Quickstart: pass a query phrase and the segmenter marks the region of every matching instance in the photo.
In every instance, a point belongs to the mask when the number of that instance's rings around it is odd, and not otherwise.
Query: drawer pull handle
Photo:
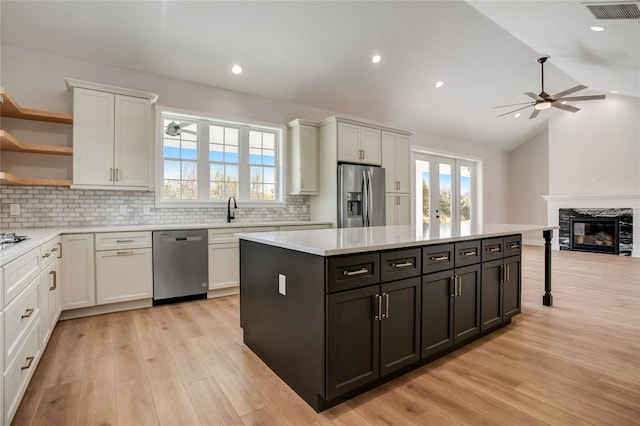
[[[47,258],[51,256],[51,253],[48,252],[43,255],[42,254],[42,258]]]
[[[346,269],[343,273],[344,276],[355,276],[365,274],[369,272],[369,270],[363,267],[363,268],[360,269],[355,271],[346,271]]]
[[[115,254],[120,255],[131,255],[135,253],[132,251],[119,251]]]
[[[131,239],[127,240],[116,240],[116,243],[131,243],[135,242]]]
[[[25,370],[30,368],[33,362],[34,358],[34,356],[30,356],[26,358],[26,361],[24,365],[22,366],[21,367],[21,371]]]
[[[432,256],[431,259],[433,261],[441,261],[448,260],[449,258],[448,254],[443,256]]]
[[[56,247],[54,247],[49,251],[54,252],[58,251],[58,248]]]
[[[473,250],[469,251],[462,252],[460,253],[464,256],[475,256],[477,254],[476,250]]]
[[[498,252],[500,251],[500,247],[498,246],[494,247],[490,247],[485,249],[487,250],[485,251],[493,253],[494,252]]]
[[[413,266],[413,263],[409,261],[402,263],[393,263],[390,265],[394,268],[404,268]]]
[[[508,248],[511,249],[516,249],[520,248],[520,245],[516,243],[516,244],[509,245]]]
[[[21,315],[21,319],[28,318],[31,316],[34,311],[34,309],[32,308],[28,308],[27,310],[26,308],[25,314]]]
[[[52,287],[49,288],[50,291],[56,290],[57,286],[57,272],[55,271],[50,271],[49,274],[52,275],[53,275],[53,283]]]

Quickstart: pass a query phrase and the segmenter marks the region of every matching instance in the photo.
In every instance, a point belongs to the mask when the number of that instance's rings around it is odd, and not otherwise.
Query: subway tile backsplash
[[[100,190],[71,189],[60,187],[0,185],[0,229],[5,230],[38,227],[66,227],[85,226],[134,225],[208,223],[226,222],[226,207],[207,208],[201,207],[155,208],[155,192],[145,191]],[[235,217],[237,222],[276,221],[306,221],[310,219],[310,203],[309,196],[286,196],[284,207],[271,207],[243,208],[240,202]],[[20,216],[10,216],[10,204],[20,204]],[[151,206],[149,214],[144,214],[144,206]],[[126,214],[121,210],[126,205]]]

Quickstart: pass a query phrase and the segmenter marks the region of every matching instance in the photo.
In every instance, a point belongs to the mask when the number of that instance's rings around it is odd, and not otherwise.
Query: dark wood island
[[[399,226],[240,234],[240,312],[245,344],[251,349],[302,398],[317,411],[321,411],[446,354],[511,322],[512,317],[520,313],[521,287],[521,233],[534,230],[551,231],[546,227],[521,225],[484,225],[482,230],[470,235],[432,240],[408,226]]]

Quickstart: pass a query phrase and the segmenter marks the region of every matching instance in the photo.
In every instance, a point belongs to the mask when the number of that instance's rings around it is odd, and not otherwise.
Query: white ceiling
[[[603,21],[607,31],[595,34],[587,28],[597,22],[578,1],[392,1],[358,2],[310,1],[288,2],[198,2],[176,1],[127,2],[97,1],[1,1],[2,42],[91,61],[264,96],[330,110],[418,132],[428,132],[497,147],[510,149],[545,128],[545,120],[552,114],[569,114],[563,111],[547,110],[531,121],[526,110],[518,120],[509,115],[501,118],[492,106],[529,101],[523,92],[540,92],[540,70],[536,59],[546,53],[552,57],[545,67],[545,91],[552,94],[581,83],[590,87],[579,94],[606,92],[614,89],[625,95],[640,97],[640,22]],[[229,72],[233,63],[240,63],[245,71],[238,77]],[[382,55],[382,62],[374,66],[369,59],[375,53]],[[433,87],[439,79],[446,83],[440,90]],[[589,101],[575,106],[589,108]]]

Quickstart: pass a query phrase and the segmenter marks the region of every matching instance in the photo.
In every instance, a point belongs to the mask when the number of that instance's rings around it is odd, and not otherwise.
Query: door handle
[[[462,281],[460,276],[456,276],[456,280],[458,284],[458,292],[457,294],[459,297],[462,296]]]
[[[21,371],[25,370],[30,368],[34,359],[34,356],[28,356],[30,357],[26,357],[26,363],[22,366],[21,367]]]
[[[374,316],[374,320],[380,320],[381,318],[382,300],[381,295],[377,294],[374,296],[374,300],[376,307],[376,312]]]
[[[383,293],[382,296],[385,300],[385,308],[383,313],[382,314],[381,318],[384,319],[388,319],[390,318],[389,313],[389,294],[385,293]]]
[[[21,315],[21,319],[28,318],[31,316],[34,311],[34,309],[33,308],[30,308],[26,309],[25,313]]]
[[[506,271],[506,282],[509,282],[510,280],[510,265],[505,265]]]
[[[113,181],[114,179],[113,168],[110,168],[109,175],[110,175],[109,177],[109,181]]]
[[[56,289],[57,287],[57,275],[56,271],[50,271],[49,275],[53,275],[53,286],[48,289],[51,291],[52,291]]]

